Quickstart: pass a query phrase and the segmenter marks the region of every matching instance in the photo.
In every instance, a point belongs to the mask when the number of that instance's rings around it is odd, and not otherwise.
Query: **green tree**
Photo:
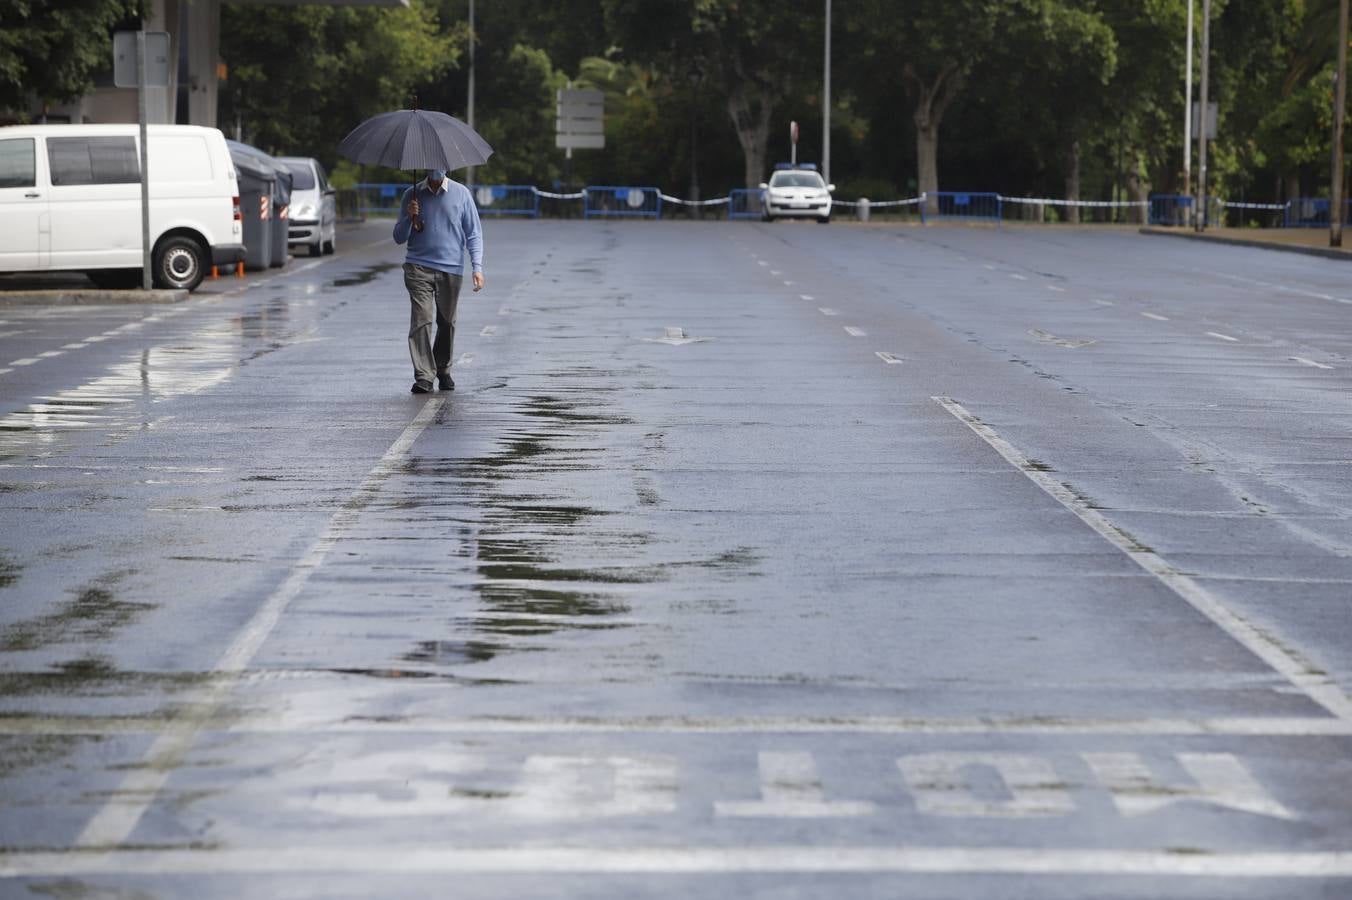
[[[227,132],[239,120],[245,139],[271,152],[312,155],[332,165],[340,139],[364,119],[384,111],[409,107],[413,94],[435,83],[457,63],[466,34],[458,22],[443,30],[434,11],[417,0],[408,7],[368,8],[225,6],[222,12],[222,56],[228,65],[229,79],[222,87],[220,119]]]
[[[110,67],[112,58],[110,29],[136,13],[139,5],[132,0],[0,0],[0,114],[24,118],[32,102],[57,103],[73,100],[93,89],[93,74]]]

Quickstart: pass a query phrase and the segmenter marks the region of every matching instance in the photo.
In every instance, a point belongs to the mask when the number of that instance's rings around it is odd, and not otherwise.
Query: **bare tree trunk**
[[[915,100],[913,120],[916,127],[917,165],[917,178],[919,190],[927,197],[925,208],[930,215],[938,212],[937,146],[940,126],[947,107],[963,87],[964,73],[959,63],[949,63],[930,81],[923,79],[909,63],[902,68],[908,91]]]
[[[1140,161],[1135,151],[1132,151],[1130,160],[1125,175],[1125,188],[1128,200],[1138,205],[1133,207],[1134,221],[1138,224],[1145,225],[1148,220],[1148,208],[1141,204],[1149,202],[1150,185],[1142,178]]]
[[[1066,148],[1066,175],[1065,182],[1066,200],[1075,202],[1080,200],[1081,181],[1080,177],[1081,171],[1080,145],[1078,140],[1071,138]],[[1080,221],[1080,207],[1070,204],[1066,209],[1066,221],[1077,225]]]
[[[748,189],[755,189],[766,177],[766,158],[771,111],[771,104],[765,95],[741,85],[728,94],[727,107],[744,155],[744,170],[745,184]]]

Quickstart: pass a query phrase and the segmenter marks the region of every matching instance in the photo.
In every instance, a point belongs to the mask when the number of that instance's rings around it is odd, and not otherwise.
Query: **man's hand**
[[[480,291],[484,285],[484,277],[482,272],[474,272],[472,277],[473,285],[473,291],[476,292]]]
[[[415,195],[410,201],[408,207],[408,212],[411,217],[416,218],[420,212],[420,205],[418,200]]]

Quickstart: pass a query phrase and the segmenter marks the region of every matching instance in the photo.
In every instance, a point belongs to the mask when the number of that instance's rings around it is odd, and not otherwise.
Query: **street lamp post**
[[[1197,131],[1198,158],[1197,197],[1195,212],[1195,230],[1202,231],[1207,225],[1206,192],[1207,166],[1207,147],[1209,116],[1209,32],[1211,0],[1203,0],[1203,14],[1199,101],[1198,105],[1199,121]]]
[[[1191,121],[1192,99],[1193,39],[1194,0],[1188,0],[1186,33],[1185,92],[1184,115],[1183,168],[1184,176],[1183,195],[1190,195],[1191,191],[1192,125]]]
[[[690,165],[689,198],[693,201],[700,201],[700,191],[697,173],[697,150],[698,142],[697,133],[698,89],[703,76],[703,69],[699,64],[694,64],[689,69],[688,76],[691,87],[690,98]],[[692,207],[692,211],[698,208]]]
[[[823,105],[822,173],[823,178],[828,185],[831,181],[830,170],[830,134],[831,98],[831,0],[825,0],[824,74]]]
[[[469,61],[468,74],[467,123],[472,130],[475,126],[475,46],[476,42],[475,25],[475,0],[469,0],[468,15],[468,28],[469,32],[468,51]],[[467,186],[473,184],[474,174],[474,167],[467,168],[465,182]]]
[[[1342,247],[1342,222],[1345,208],[1344,197],[1344,143],[1343,139],[1346,99],[1347,49],[1349,38],[1349,0],[1341,0],[1340,4],[1336,82],[1334,104],[1334,117],[1332,141],[1333,147],[1330,214],[1330,247]]]

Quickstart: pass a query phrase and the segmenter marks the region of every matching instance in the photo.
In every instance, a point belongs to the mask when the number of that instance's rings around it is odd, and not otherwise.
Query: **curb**
[[[1143,227],[1138,230],[1140,234],[1179,238],[1183,239],[1273,250],[1347,261],[1352,261],[1352,251],[1246,239],[1223,236],[1164,230],[1156,228]]]
[[[181,302],[188,298],[189,292],[185,290],[108,290],[75,288],[61,289],[0,291],[0,305],[99,305],[122,304],[163,304]]]

